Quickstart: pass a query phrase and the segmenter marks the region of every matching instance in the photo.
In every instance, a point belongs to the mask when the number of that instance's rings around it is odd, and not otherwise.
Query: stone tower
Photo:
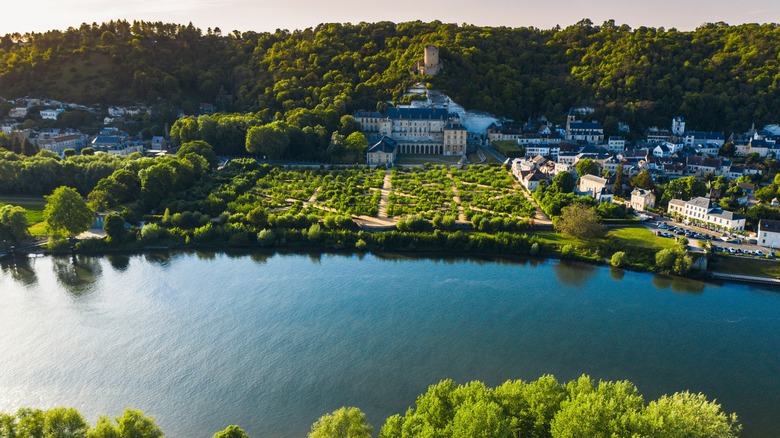
[[[424,57],[422,65],[421,72],[424,75],[436,75],[440,70],[441,66],[439,58],[439,51],[437,46],[431,45],[426,45],[424,49]]]

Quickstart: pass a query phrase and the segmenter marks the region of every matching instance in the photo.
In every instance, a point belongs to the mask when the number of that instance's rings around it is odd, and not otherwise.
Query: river
[[[509,379],[533,380],[544,374],[553,374],[562,382],[586,373],[598,379],[633,381],[648,401],[663,394],[688,389],[718,400],[727,412],[738,412],[746,437],[778,436],[780,424],[780,292],[741,284],[716,285],[593,266],[539,260],[515,261],[323,254],[237,254],[192,252],[69,258],[49,257],[0,261],[0,411],[11,412],[22,406],[48,408],[61,405],[77,407],[93,425],[99,414],[118,415],[128,405],[154,416],[169,437],[209,437],[229,424],[238,424],[254,437],[302,437],[319,416],[345,405],[362,408],[377,432],[388,415],[403,413],[428,386],[448,377],[462,383],[478,378],[493,386]]]

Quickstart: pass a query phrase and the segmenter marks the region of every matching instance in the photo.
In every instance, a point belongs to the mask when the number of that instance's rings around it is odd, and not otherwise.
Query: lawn
[[[0,196],[0,206],[8,204],[18,206],[25,208],[30,232],[33,236],[41,235],[45,235],[45,224],[43,221],[43,210],[45,206],[45,199],[41,197],[2,196]]]
[[[520,154],[521,150],[516,141],[508,140],[502,140],[498,141],[494,141],[491,146],[497,151],[501,153],[506,156],[509,156],[510,153],[515,153],[515,155]]]
[[[780,261],[774,261],[751,258],[724,256],[718,256],[713,258],[710,270],[726,274],[767,277],[780,278]]]
[[[653,232],[643,227],[624,227],[610,230],[607,234],[606,239],[617,239],[630,246],[647,248],[657,250],[669,248],[673,248],[676,244],[674,239],[655,236]]]

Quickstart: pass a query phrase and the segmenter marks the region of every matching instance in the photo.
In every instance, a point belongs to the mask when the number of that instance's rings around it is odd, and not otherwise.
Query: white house
[[[634,210],[639,211],[644,211],[648,208],[653,208],[655,205],[656,198],[652,190],[648,190],[637,188],[635,188],[631,193],[630,205]]]
[[[698,197],[687,201],[676,199],[671,200],[668,205],[668,211],[681,216],[685,218],[688,223],[695,222],[693,223],[708,224],[726,230],[744,231],[745,223],[745,218],[732,212],[723,210],[719,207],[713,207],[709,198],[702,197]]]
[[[578,193],[589,196],[595,199],[599,202],[611,202],[614,197],[612,193],[612,185],[607,179],[592,175],[585,175],[579,178]]]
[[[60,108],[61,109],[48,109],[40,110],[40,116],[42,119],[51,120],[57,120],[57,119],[59,115],[60,114],[64,112],[64,110]]]
[[[780,221],[774,220],[761,219],[758,224],[757,237],[757,244],[761,246],[773,249],[780,248]]]

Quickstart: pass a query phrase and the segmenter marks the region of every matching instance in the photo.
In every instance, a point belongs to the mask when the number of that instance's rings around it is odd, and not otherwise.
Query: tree
[[[663,249],[657,252],[655,257],[656,265],[661,271],[665,271],[669,272],[673,267],[677,257],[675,250],[671,248],[666,248],[668,249]]]
[[[368,142],[365,136],[362,132],[354,132],[349,134],[344,141],[345,146],[347,151],[355,154],[359,154],[368,146]]]
[[[69,408],[60,407],[46,411],[44,419],[44,436],[54,438],[82,438],[86,437],[88,426],[80,412],[73,408]]]
[[[104,224],[104,230],[110,242],[119,242],[125,237],[126,233],[125,223],[124,219],[120,216],[116,214],[110,214],[105,217]]]
[[[560,193],[572,193],[575,187],[576,183],[574,176],[569,172],[563,171],[556,174],[552,180],[551,189],[552,189]]]
[[[117,431],[121,438],[163,438],[163,431],[158,427],[153,417],[145,416],[142,411],[136,409],[126,408],[123,414],[116,418],[117,426]]]
[[[324,415],[313,424],[312,429],[308,436],[310,438],[371,438],[372,428],[365,415],[360,409],[352,407],[342,407],[334,412]]]
[[[81,155],[84,156],[90,156],[95,155],[95,151],[94,148],[90,147],[86,147],[81,150]]]
[[[63,150],[63,155],[66,159],[72,157],[76,155],[76,150],[72,148],[68,148]]]
[[[257,155],[264,155],[270,160],[281,158],[290,141],[286,131],[285,127],[278,122],[274,122],[263,126],[254,126],[249,129],[246,136],[246,149],[249,153]]]
[[[599,175],[599,167],[598,163],[593,160],[589,158],[584,158],[575,163],[575,169],[577,174],[580,178],[586,175]]]
[[[578,202],[562,208],[562,216],[555,221],[555,229],[560,232],[582,239],[586,239],[600,237],[603,233],[603,228],[598,215],[594,208]]]
[[[636,175],[630,179],[630,185],[633,187],[645,189],[652,189],[656,186],[652,178],[652,177],[647,169],[641,171]]]
[[[616,251],[612,256],[610,260],[610,264],[615,267],[622,267],[626,262],[626,253],[622,251]]]
[[[189,154],[195,154],[204,158],[212,169],[217,167],[219,160],[212,146],[204,140],[196,140],[194,141],[183,143],[176,155],[183,158]]]
[[[23,207],[7,205],[0,207],[0,240],[9,240],[17,244],[29,236],[28,230],[29,226],[26,215],[26,211]]]
[[[225,429],[221,431],[214,434],[212,438],[250,438],[248,434],[237,425],[230,425]]]
[[[619,164],[616,169],[615,180],[613,187],[613,191],[614,195],[621,198],[625,196],[624,191],[624,186],[626,182],[626,174],[625,176],[623,165]]]
[[[94,221],[94,213],[90,208],[87,203],[75,189],[66,186],[62,186],[54,190],[52,194],[46,197],[47,201],[44,211],[44,219],[46,222],[46,229],[50,234],[58,236],[60,235],[73,236],[87,230]]]
[[[685,391],[669,396],[665,395],[656,401],[651,401],[645,410],[644,417],[650,428],[650,435],[659,436],[703,438],[707,437],[716,438],[722,438],[737,437],[742,428],[737,422],[736,414],[728,415],[721,411],[721,406],[713,402],[708,401],[705,395],[692,393]]]

